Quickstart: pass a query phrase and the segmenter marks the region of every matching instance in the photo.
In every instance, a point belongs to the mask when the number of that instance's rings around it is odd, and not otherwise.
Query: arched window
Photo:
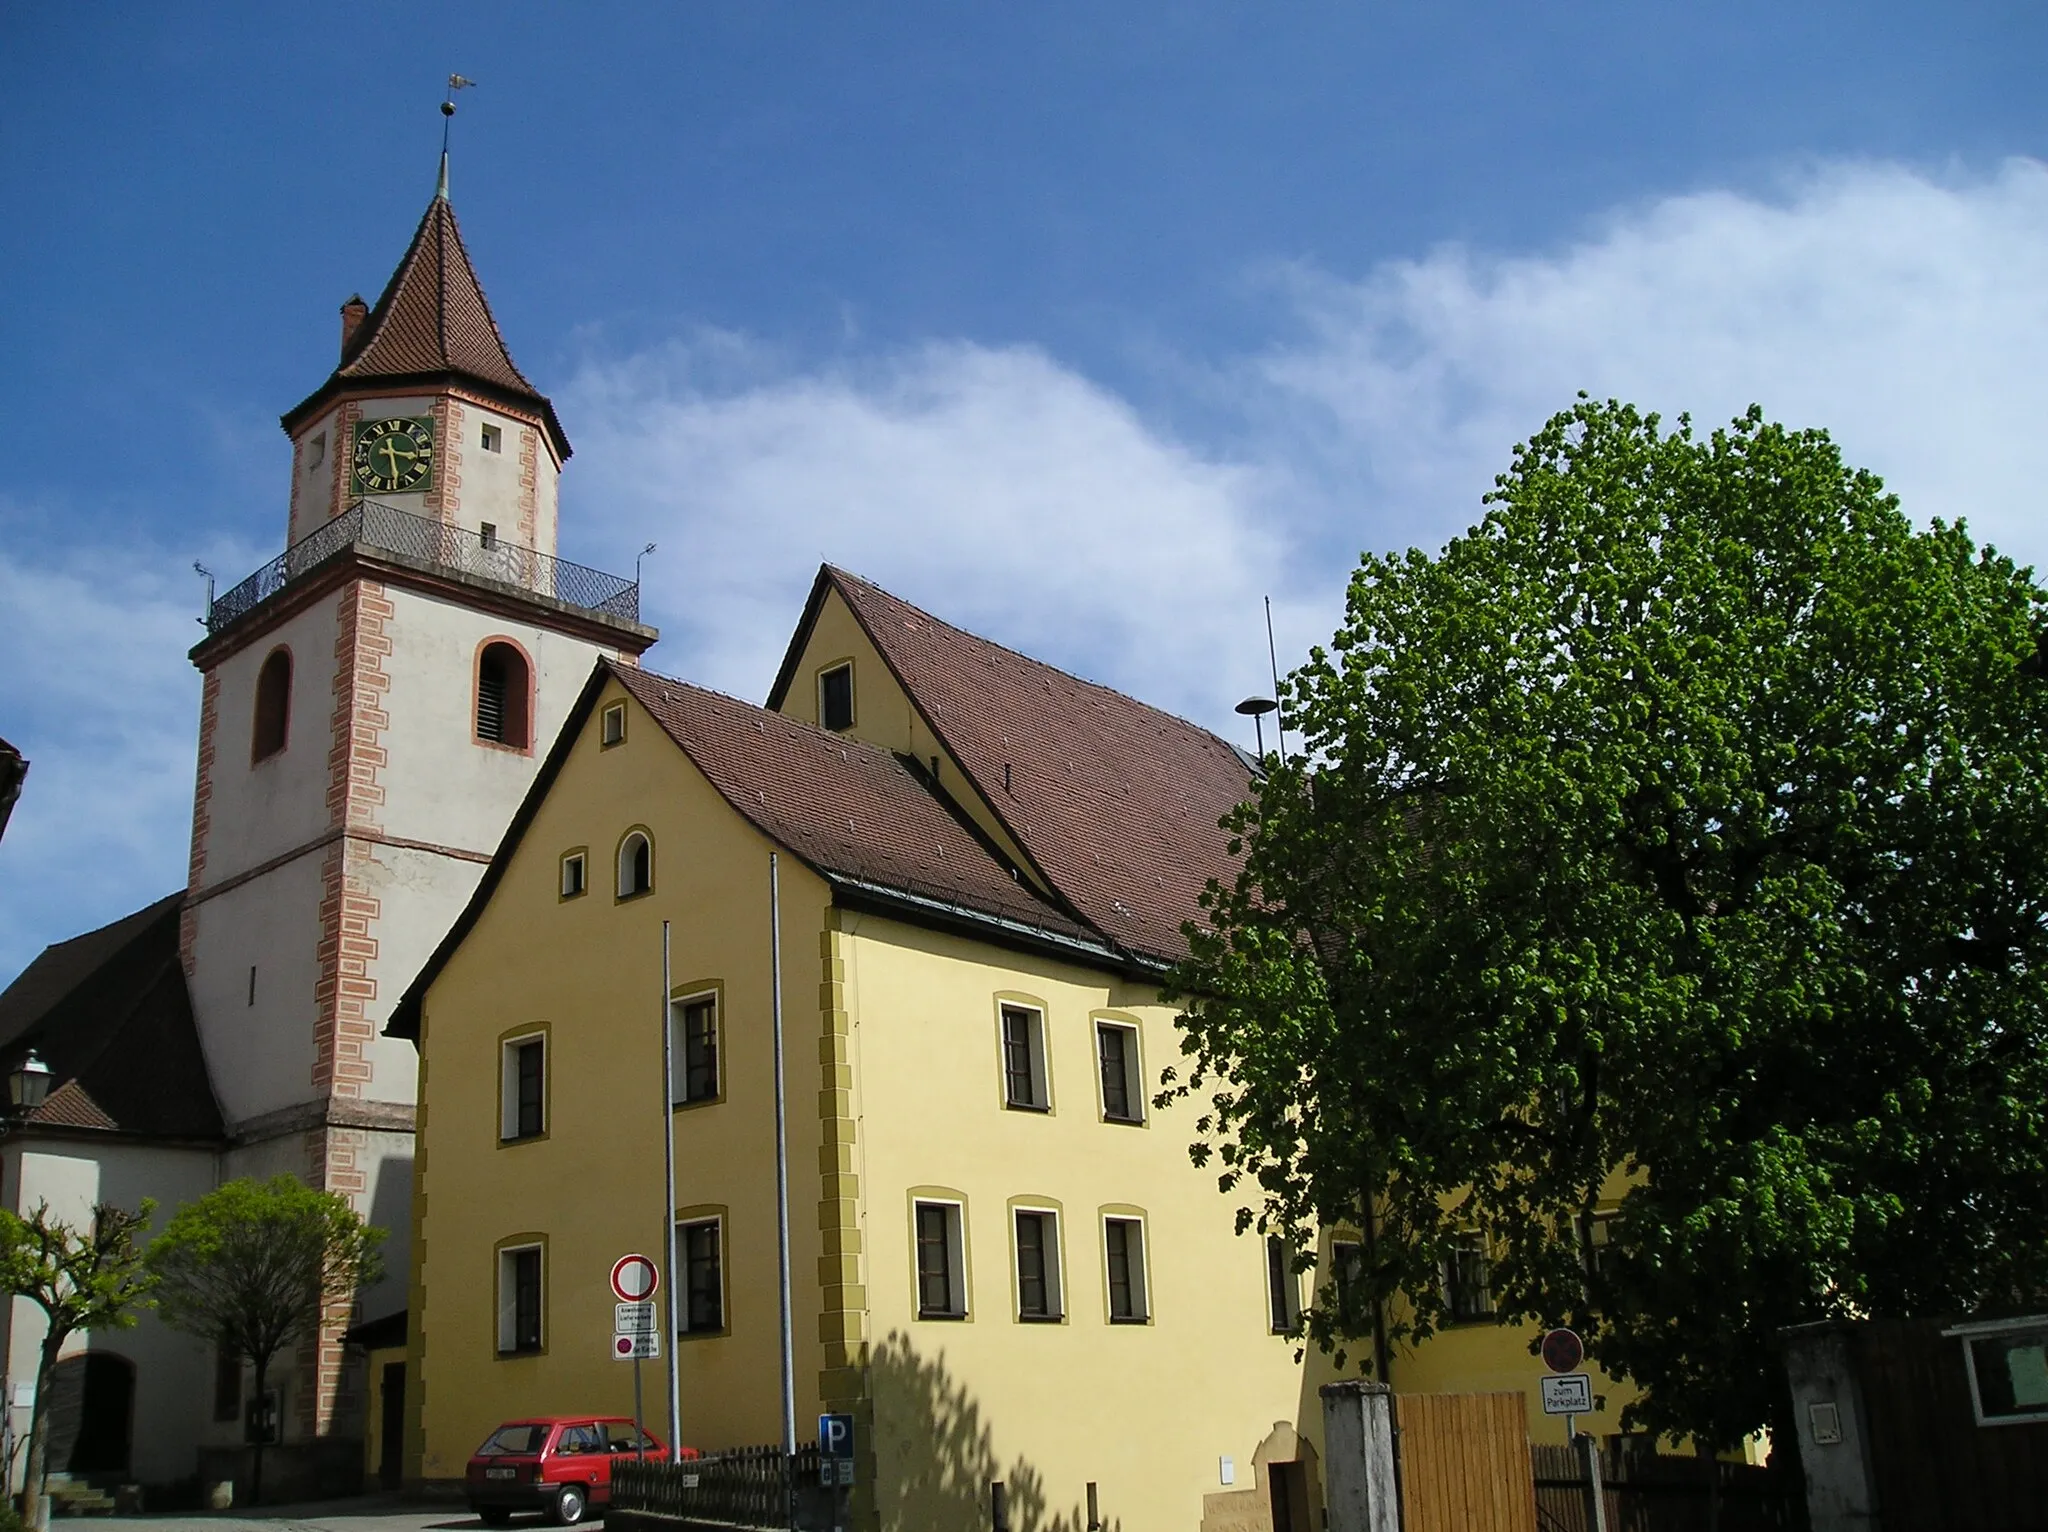
[[[251,755],[252,763],[263,760],[284,750],[288,736],[292,675],[292,661],[288,649],[278,648],[267,656],[259,672],[256,686]]]
[[[525,657],[517,647],[507,642],[490,642],[484,646],[478,660],[475,713],[476,739],[523,750],[530,747],[530,671]]]
[[[635,830],[628,833],[620,843],[617,861],[617,896],[622,899],[648,892],[652,886],[652,849],[650,837],[643,831]]]

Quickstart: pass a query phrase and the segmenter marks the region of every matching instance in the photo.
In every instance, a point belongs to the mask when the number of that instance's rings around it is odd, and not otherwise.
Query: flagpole
[[[664,1272],[667,1289],[667,1360],[669,1452],[672,1463],[681,1463],[679,1323],[679,1298],[676,1267],[675,1231],[676,1179],[673,1128],[673,1035],[671,997],[670,921],[662,921],[662,993],[661,1010],[662,1066],[661,1077],[662,1107],[662,1137],[665,1173],[665,1197],[662,1244]]]

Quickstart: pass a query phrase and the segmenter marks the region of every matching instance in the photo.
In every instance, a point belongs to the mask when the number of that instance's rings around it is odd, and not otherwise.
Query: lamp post
[[[25,1057],[7,1076],[10,1106],[16,1116],[25,1115],[41,1105],[48,1096],[53,1072],[32,1048]]]
[[[1263,743],[1263,716],[1276,710],[1277,704],[1274,700],[1264,697],[1250,697],[1237,704],[1235,710],[1239,714],[1253,717],[1257,733],[1259,758],[1263,762],[1265,753]]]

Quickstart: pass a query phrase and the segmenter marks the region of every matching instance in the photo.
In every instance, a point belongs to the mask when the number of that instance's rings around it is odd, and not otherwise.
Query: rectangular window
[[[1145,1285],[1144,1231],[1142,1221],[1134,1218],[1111,1217],[1104,1220],[1105,1261],[1109,1303],[1109,1316],[1112,1323],[1142,1323],[1148,1318]]]
[[[674,1073],[671,1083],[671,1103],[676,1104],[715,1099],[719,1093],[717,1024],[717,996],[707,995],[672,1003],[671,1067]]]
[[[919,1202],[914,1208],[919,1318],[962,1318],[966,1312],[966,1300],[961,1210],[959,1204]]]
[[[1299,1290],[1292,1264],[1292,1251],[1287,1241],[1276,1235],[1268,1235],[1266,1242],[1266,1258],[1270,1329],[1277,1334],[1289,1332],[1299,1314]]]
[[[542,1347],[542,1249],[537,1245],[500,1250],[499,1257],[499,1325],[498,1348],[500,1355],[534,1354]]]
[[[1332,1282],[1340,1314],[1351,1315],[1361,1301],[1364,1284],[1364,1253],[1362,1244],[1354,1241],[1333,1241],[1331,1248],[1331,1264]]]
[[[819,715],[822,726],[832,731],[843,731],[851,728],[854,720],[852,664],[847,663],[822,672],[819,677]]]
[[[1017,1109],[1043,1111],[1049,1108],[1044,1057],[1042,1015],[1034,1009],[1006,1004],[1001,1009],[1003,1059],[1006,1106]]]
[[[500,427],[490,424],[481,425],[480,444],[483,450],[496,453],[502,451],[502,431]]]
[[[1030,1321],[1052,1321],[1063,1317],[1056,1214],[1050,1211],[1020,1210],[1014,1214],[1019,1319]]]
[[[484,522],[480,526],[481,546],[486,550],[493,550],[498,546],[497,529],[494,523]]]
[[[601,720],[601,742],[604,747],[609,747],[623,742],[626,736],[626,706],[621,702],[612,704],[604,709]]]
[[[721,1220],[713,1218],[677,1224],[677,1243],[684,1270],[685,1281],[681,1319],[684,1333],[714,1332],[724,1330],[721,1242]]]
[[[1142,1116],[1142,1094],[1138,1069],[1137,1035],[1134,1028],[1100,1021],[1096,1029],[1104,1117],[1110,1121],[1132,1123],[1140,1121]]]
[[[243,1370],[242,1358],[223,1347],[217,1347],[213,1405],[213,1420],[218,1421],[233,1421],[240,1418],[242,1398]]]
[[[561,863],[560,892],[562,898],[572,898],[585,894],[587,887],[587,859],[584,853],[572,853],[563,857]]]
[[[505,1042],[502,1051],[501,1102],[502,1108],[501,1138],[507,1141],[535,1137],[545,1130],[545,1037],[536,1035]]]
[[[1453,1249],[1443,1263],[1442,1278],[1449,1315],[1453,1323],[1475,1322],[1492,1318],[1495,1311],[1489,1288],[1490,1275],[1484,1249],[1483,1237],[1475,1233],[1459,1236]]]
[[[1980,1427],[2048,1421],[2048,1326],[2038,1315],[2014,1320],[1966,1325],[1943,1331],[1944,1336],[1962,1339],[1976,1422]]]

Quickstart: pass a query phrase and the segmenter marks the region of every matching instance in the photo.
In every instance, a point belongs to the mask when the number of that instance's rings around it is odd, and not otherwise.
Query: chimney
[[[341,307],[341,355],[344,362],[348,357],[353,336],[370,311],[360,294],[352,294]]]

